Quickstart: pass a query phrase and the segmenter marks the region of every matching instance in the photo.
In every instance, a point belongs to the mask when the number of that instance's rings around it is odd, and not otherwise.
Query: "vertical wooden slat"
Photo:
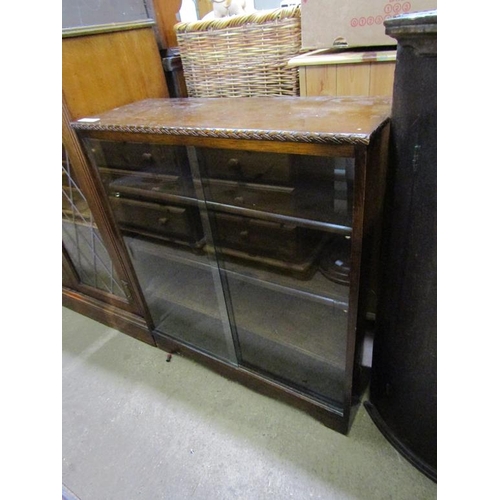
[[[307,96],[337,96],[337,66],[326,66],[310,67],[304,68],[307,72]]]
[[[357,146],[355,150],[355,171],[353,191],[352,225],[351,242],[351,257],[348,321],[348,329],[346,351],[346,355],[344,401],[344,413],[347,417],[350,413],[353,402],[353,376],[355,368],[355,361],[354,357],[356,348],[356,338],[358,331],[357,326],[360,289],[361,271],[361,263],[363,244],[363,228],[365,213],[366,180],[367,154],[366,148]]]
[[[377,62],[370,64],[370,80],[369,95],[372,96],[383,95],[392,96],[393,91],[395,63],[391,62]]]
[[[63,242],[62,247],[62,282],[63,286],[74,289],[78,289],[79,283],[80,281],[77,273],[73,265],[66,249]]]
[[[307,84],[307,76],[308,78],[307,68],[299,68],[299,86],[300,96],[303,97],[308,95]]]
[[[369,95],[370,77],[370,66],[362,64],[342,64],[337,67],[337,95],[340,96],[346,95],[353,96],[365,96]]]
[[[157,30],[160,40],[160,45],[162,49],[172,48],[178,46],[177,39],[173,27],[178,21],[177,16],[182,4],[182,0],[153,0],[153,4],[155,11],[157,26]]]

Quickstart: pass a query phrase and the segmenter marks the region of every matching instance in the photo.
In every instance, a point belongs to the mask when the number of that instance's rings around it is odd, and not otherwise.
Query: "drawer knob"
[[[228,168],[233,169],[240,170],[241,168],[239,160],[235,158],[232,158],[228,160],[227,164]]]
[[[234,198],[234,200],[236,203],[240,203],[240,204],[244,203],[244,198],[242,196],[238,196]]]
[[[240,232],[240,236],[244,238],[248,238],[249,234],[249,231],[248,230],[244,230]]]
[[[158,223],[161,225],[165,225],[169,222],[170,218],[171,217],[162,217],[158,219]]]
[[[152,153],[146,152],[147,153],[143,153],[142,156],[143,160],[148,161],[146,162],[151,162],[153,160],[153,156]]]

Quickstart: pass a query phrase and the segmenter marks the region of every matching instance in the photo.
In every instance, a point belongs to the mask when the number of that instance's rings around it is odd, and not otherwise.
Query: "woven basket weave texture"
[[[287,68],[287,62],[301,52],[301,29],[300,6],[296,6],[214,20],[185,23],[178,23],[175,27],[186,84],[189,97],[241,97],[264,96],[299,96],[299,85],[298,68]]]

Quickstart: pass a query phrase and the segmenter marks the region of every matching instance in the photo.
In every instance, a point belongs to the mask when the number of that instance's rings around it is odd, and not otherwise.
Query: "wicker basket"
[[[287,62],[301,52],[301,35],[300,6],[296,6],[246,15],[235,16],[214,20],[175,24],[175,29],[179,47],[187,89],[189,97],[238,97],[261,96],[299,96],[298,68],[287,68]]]

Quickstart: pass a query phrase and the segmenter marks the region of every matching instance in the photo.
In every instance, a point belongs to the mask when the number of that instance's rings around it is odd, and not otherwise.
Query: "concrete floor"
[[[167,364],[165,353],[63,307],[62,316],[62,384],[63,395],[62,418],[62,480],[66,498],[76,497],[82,500],[146,500],[309,499],[425,500],[437,498],[437,486],[401,457],[379,432],[363,408],[358,412],[348,437],[332,431],[303,412],[249,390],[210,371],[187,359],[176,356]]]

